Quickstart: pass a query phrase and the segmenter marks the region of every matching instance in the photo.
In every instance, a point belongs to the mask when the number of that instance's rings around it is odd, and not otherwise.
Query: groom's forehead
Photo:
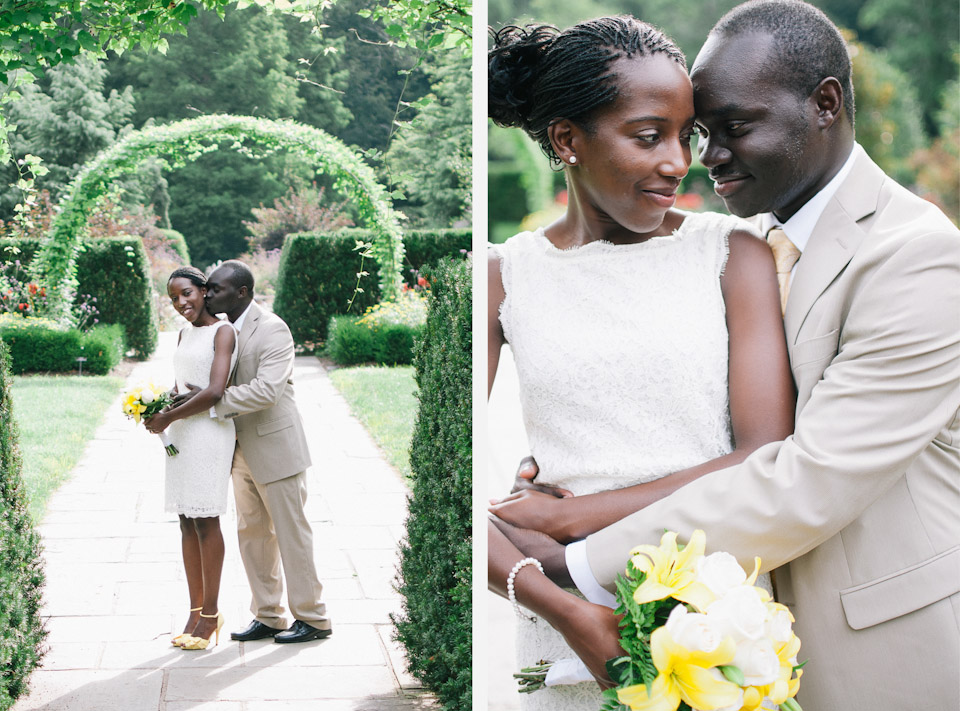
[[[772,35],[762,32],[752,32],[747,34],[727,35],[710,35],[695,59],[690,72],[694,84],[705,83],[715,89],[719,89],[725,86],[733,87],[743,84],[755,83],[759,80],[774,81],[779,73],[777,69],[778,62]]]

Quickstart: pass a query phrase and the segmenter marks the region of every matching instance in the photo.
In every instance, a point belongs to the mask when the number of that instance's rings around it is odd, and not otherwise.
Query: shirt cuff
[[[217,418],[217,414],[215,408],[215,406],[211,406],[209,410],[209,414],[210,418],[216,419]]]
[[[593,574],[587,558],[586,541],[582,540],[566,545],[565,550],[565,560],[568,571],[575,585],[579,591],[588,601],[615,609],[617,605],[616,597],[601,586]]]

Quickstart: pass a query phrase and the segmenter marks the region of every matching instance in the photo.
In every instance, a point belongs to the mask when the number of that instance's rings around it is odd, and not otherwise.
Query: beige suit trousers
[[[238,515],[239,550],[252,593],[251,611],[259,622],[276,629],[288,627],[282,602],[283,584],[285,578],[289,610],[294,619],[302,621],[319,630],[332,627],[321,598],[322,586],[318,579],[313,554],[312,528],[304,513],[307,492],[304,472],[265,484],[259,484],[254,480],[238,443],[234,453],[232,476]]]

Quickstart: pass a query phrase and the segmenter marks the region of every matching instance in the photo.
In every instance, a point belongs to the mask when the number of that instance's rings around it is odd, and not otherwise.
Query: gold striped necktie
[[[784,314],[790,286],[791,276],[791,271],[801,255],[800,251],[789,239],[782,229],[776,227],[769,230],[767,234],[767,241],[772,250],[775,261],[777,276],[780,290],[781,312]]]

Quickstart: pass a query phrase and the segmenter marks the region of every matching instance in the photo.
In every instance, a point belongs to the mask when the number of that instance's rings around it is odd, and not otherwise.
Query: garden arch
[[[60,313],[68,311],[76,283],[75,260],[86,225],[87,215],[108,192],[113,182],[123,174],[132,172],[147,158],[156,157],[165,169],[176,169],[225,144],[250,158],[260,158],[282,150],[301,156],[320,172],[333,177],[334,185],[357,207],[361,222],[377,234],[370,251],[379,265],[381,293],[387,299],[399,296],[403,255],[402,237],[397,214],[392,208],[384,188],[376,181],[372,169],[338,139],[317,128],[290,121],[231,115],[209,115],[160,126],[149,127],[130,133],[85,165],[73,181],[51,226],[50,235],[33,262],[34,276],[50,287]]]

